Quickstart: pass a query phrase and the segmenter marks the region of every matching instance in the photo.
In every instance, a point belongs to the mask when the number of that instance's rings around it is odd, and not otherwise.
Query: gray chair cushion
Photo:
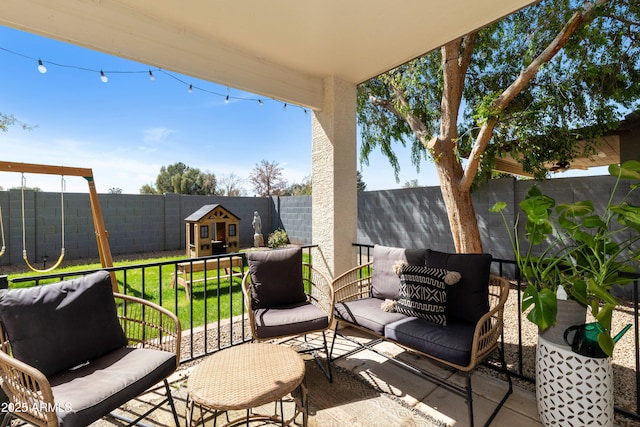
[[[14,357],[34,367],[47,376],[63,371],[101,356],[109,352],[127,345],[127,340],[118,320],[109,272],[100,271],[80,278],[32,288],[0,290],[0,318],[10,340]]]
[[[254,312],[257,339],[263,339],[284,336],[302,334],[313,331],[325,329],[329,327],[329,318],[326,313],[311,303],[305,302],[286,306],[259,309]]]
[[[261,251],[251,251],[246,253],[251,281],[252,308],[255,309],[281,306],[299,303],[306,301],[302,277],[302,252],[300,247]]]
[[[373,251],[373,258],[372,265],[373,269],[372,276],[372,297],[383,299],[392,299],[397,300],[400,284],[400,280],[393,268],[397,261],[403,261],[410,265],[425,265],[426,250],[422,249],[411,249],[399,248],[375,245]]]
[[[335,315],[338,320],[344,320],[355,325],[365,328],[381,336],[384,334],[384,326],[406,317],[405,315],[394,312],[387,312],[381,309],[381,304],[385,301],[377,298],[365,298],[352,301],[335,303]]]
[[[426,263],[427,267],[443,268],[461,273],[461,278],[457,285],[447,287],[447,299],[446,316],[448,320],[456,319],[476,324],[480,318],[489,311],[489,295],[488,286],[492,256],[488,254],[461,254],[445,253],[431,250],[427,250]]]
[[[93,361],[88,365],[61,373],[50,378],[56,406],[56,411],[60,427],[84,427],[101,418],[142,393],[176,371],[176,357],[175,353],[143,348],[121,348]]]
[[[458,365],[463,367],[469,364],[471,356],[471,350],[475,326],[466,322],[452,321],[446,326],[439,325],[424,319],[413,317],[407,317],[396,322],[387,325],[384,332],[386,337],[408,347]]]

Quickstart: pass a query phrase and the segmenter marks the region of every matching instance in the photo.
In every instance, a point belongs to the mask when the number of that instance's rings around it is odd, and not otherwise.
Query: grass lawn
[[[119,286],[120,292],[139,297],[160,304],[178,315],[183,328],[202,325],[205,321],[209,323],[237,315],[242,314],[243,302],[241,287],[241,277],[233,277],[231,281],[227,279],[221,279],[218,287],[217,270],[208,270],[206,286],[204,281],[193,283],[191,301],[187,297],[183,286],[172,287],[172,274],[175,269],[173,264],[143,268],[138,266],[148,264],[184,260],[185,256],[176,256],[139,260],[133,260],[114,262],[114,267],[133,267],[116,272],[116,276]],[[63,267],[46,274],[61,274],[79,271],[101,269],[101,263],[91,263]],[[7,275],[12,287],[31,287],[35,282],[17,283],[11,283],[12,279],[39,276],[44,274],[30,271],[25,273],[16,273]],[[40,280],[40,285],[60,281],[56,278]],[[204,272],[197,272],[192,274],[194,279],[200,279],[204,278]],[[127,285],[125,291],[124,287],[125,280]],[[219,274],[224,275],[224,269]]]
[[[218,270],[208,270],[206,285],[204,281],[195,282],[195,279],[204,279],[204,272],[194,272],[190,301],[187,297],[184,287],[180,286],[173,287],[172,274],[175,270],[174,264],[141,268],[140,266],[147,264],[185,260],[185,256],[181,256],[167,257],[138,260],[116,261],[113,266],[127,268],[116,272],[116,276],[119,286],[120,292],[139,297],[160,304],[171,311],[177,314],[184,329],[200,326],[204,324],[218,321],[242,314],[244,305],[241,287],[242,277],[238,276],[218,281]],[[46,274],[62,274],[76,271],[100,269],[101,265],[97,263],[67,266]],[[9,274],[9,281],[19,277],[29,277],[42,275],[41,273],[30,272]],[[24,287],[33,286],[33,281],[24,283],[12,283],[11,287]],[[60,279],[41,280],[40,284],[52,283]],[[303,254],[303,262],[309,262],[309,254]],[[221,276],[226,274],[224,270],[219,270]],[[124,285],[125,281],[127,285],[125,292]]]

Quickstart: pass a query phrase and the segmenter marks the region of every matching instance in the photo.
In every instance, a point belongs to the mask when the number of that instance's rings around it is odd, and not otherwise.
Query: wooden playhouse
[[[186,223],[186,248],[187,256],[193,258],[219,254],[230,253],[239,251],[239,224],[240,218],[235,215],[219,204],[213,204],[203,206],[185,219]]]

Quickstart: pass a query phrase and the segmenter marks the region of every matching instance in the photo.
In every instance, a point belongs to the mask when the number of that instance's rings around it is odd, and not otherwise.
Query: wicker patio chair
[[[253,251],[246,254],[249,267],[243,278],[242,287],[245,303],[248,313],[253,339],[259,341],[303,335],[306,345],[298,351],[312,353],[318,365],[331,382],[332,376],[328,346],[325,331],[332,326],[334,306],[334,295],[330,280],[322,273],[311,265],[302,262],[301,248],[287,248],[267,251]],[[307,333],[322,332],[323,346],[311,346],[307,341]],[[326,364],[322,364],[317,354],[317,350],[322,350],[326,356]]]
[[[504,278],[494,275],[489,275],[488,284],[489,309],[477,322],[458,328],[458,324],[442,326],[418,319],[418,327],[411,326],[407,333],[414,336],[405,342],[398,342],[398,334],[393,335],[396,324],[398,331],[409,324],[400,325],[407,320],[404,315],[381,310],[381,300],[373,296],[375,287],[374,262],[369,262],[347,271],[333,280],[336,311],[335,315],[336,325],[331,349],[332,353],[336,335],[341,335],[346,338],[339,330],[340,323],[349,325],[376,337],[371,343],[354,342],[358,346],[355,350],[337,357],[333,360],[349,355],[366,348],[376,351],[373,347],[381,341],[385,340],[396,343],[407,350],[434,360],[465,373],[466,379],[464,387],[459,387],[429,372],[393,358],[389,360],[422,375],[429,380],[445,387],[466,398],[471,427],[474,423],[471,376],[473,372],[491,353],[498,350],[503,371],[507,372],[508,388],[505,394],[490,416],[486,425],[491,422],[512,392],[512,380],[506,368],[504,357],[504,350],[501,339],[503,329],[504,309],[510,290],[510,283]],[[422,350],[429,348],[441,350],[452,342],[456,341],[455,350],[437,355]],[[456,330],[463,331],[471,338],[458,339],[452,336]],[[460,357],[460,350],[464,347],[464,356]],[[474,332],[471,336],[469,329]]]
[[[81,278],[33,288],[0,291],[0,383],[7,398],[7,412],[1,425],[6,426],[15,416],[35,426],[50,427],[85,426],[110,414],[117,418],[123,418],[111,412],[163,381],[167,397],[134,420],[128,420],[130,425],[136,424],[160,406],[169,403],[176,426],[180,426],[167,379],[179,366],[181,330],[177,316],[160,306],[136,297],[112,293],[110,275],[102,271]],[[113,340],[105,347],[102,343]]]

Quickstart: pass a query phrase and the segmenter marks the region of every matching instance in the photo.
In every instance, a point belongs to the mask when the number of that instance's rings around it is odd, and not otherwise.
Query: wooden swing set
[[[60,265],[65,256],[64,203],[64,176],[75,176],[85,178],[88,183],[91,208],[99,255],[102,267],[113,267],[113,262],[108,241],[108,233],[105,228],[101,210],[95,186],[92,169],[60,166],[43,165],[0,161],[0,172],[17,172],[23,174],[21,189],[22,193],[22,224],[23,258],[27,266],[32,270],[41,273],[52,271]],[[26,247],[26,236],[24,194],[25,184],[24,173],[56,175],[61,175],[61,195],[62,239],[60,256],[54,265],[46,269],[37,269],[31,265],[28,259]],[[0,232],[2,236],[2,247],[0,251],[0,257],[5,253],[5,239],[1,208],[0,209]],[[113,292],[119,292],[115,274],[111,273]]]

